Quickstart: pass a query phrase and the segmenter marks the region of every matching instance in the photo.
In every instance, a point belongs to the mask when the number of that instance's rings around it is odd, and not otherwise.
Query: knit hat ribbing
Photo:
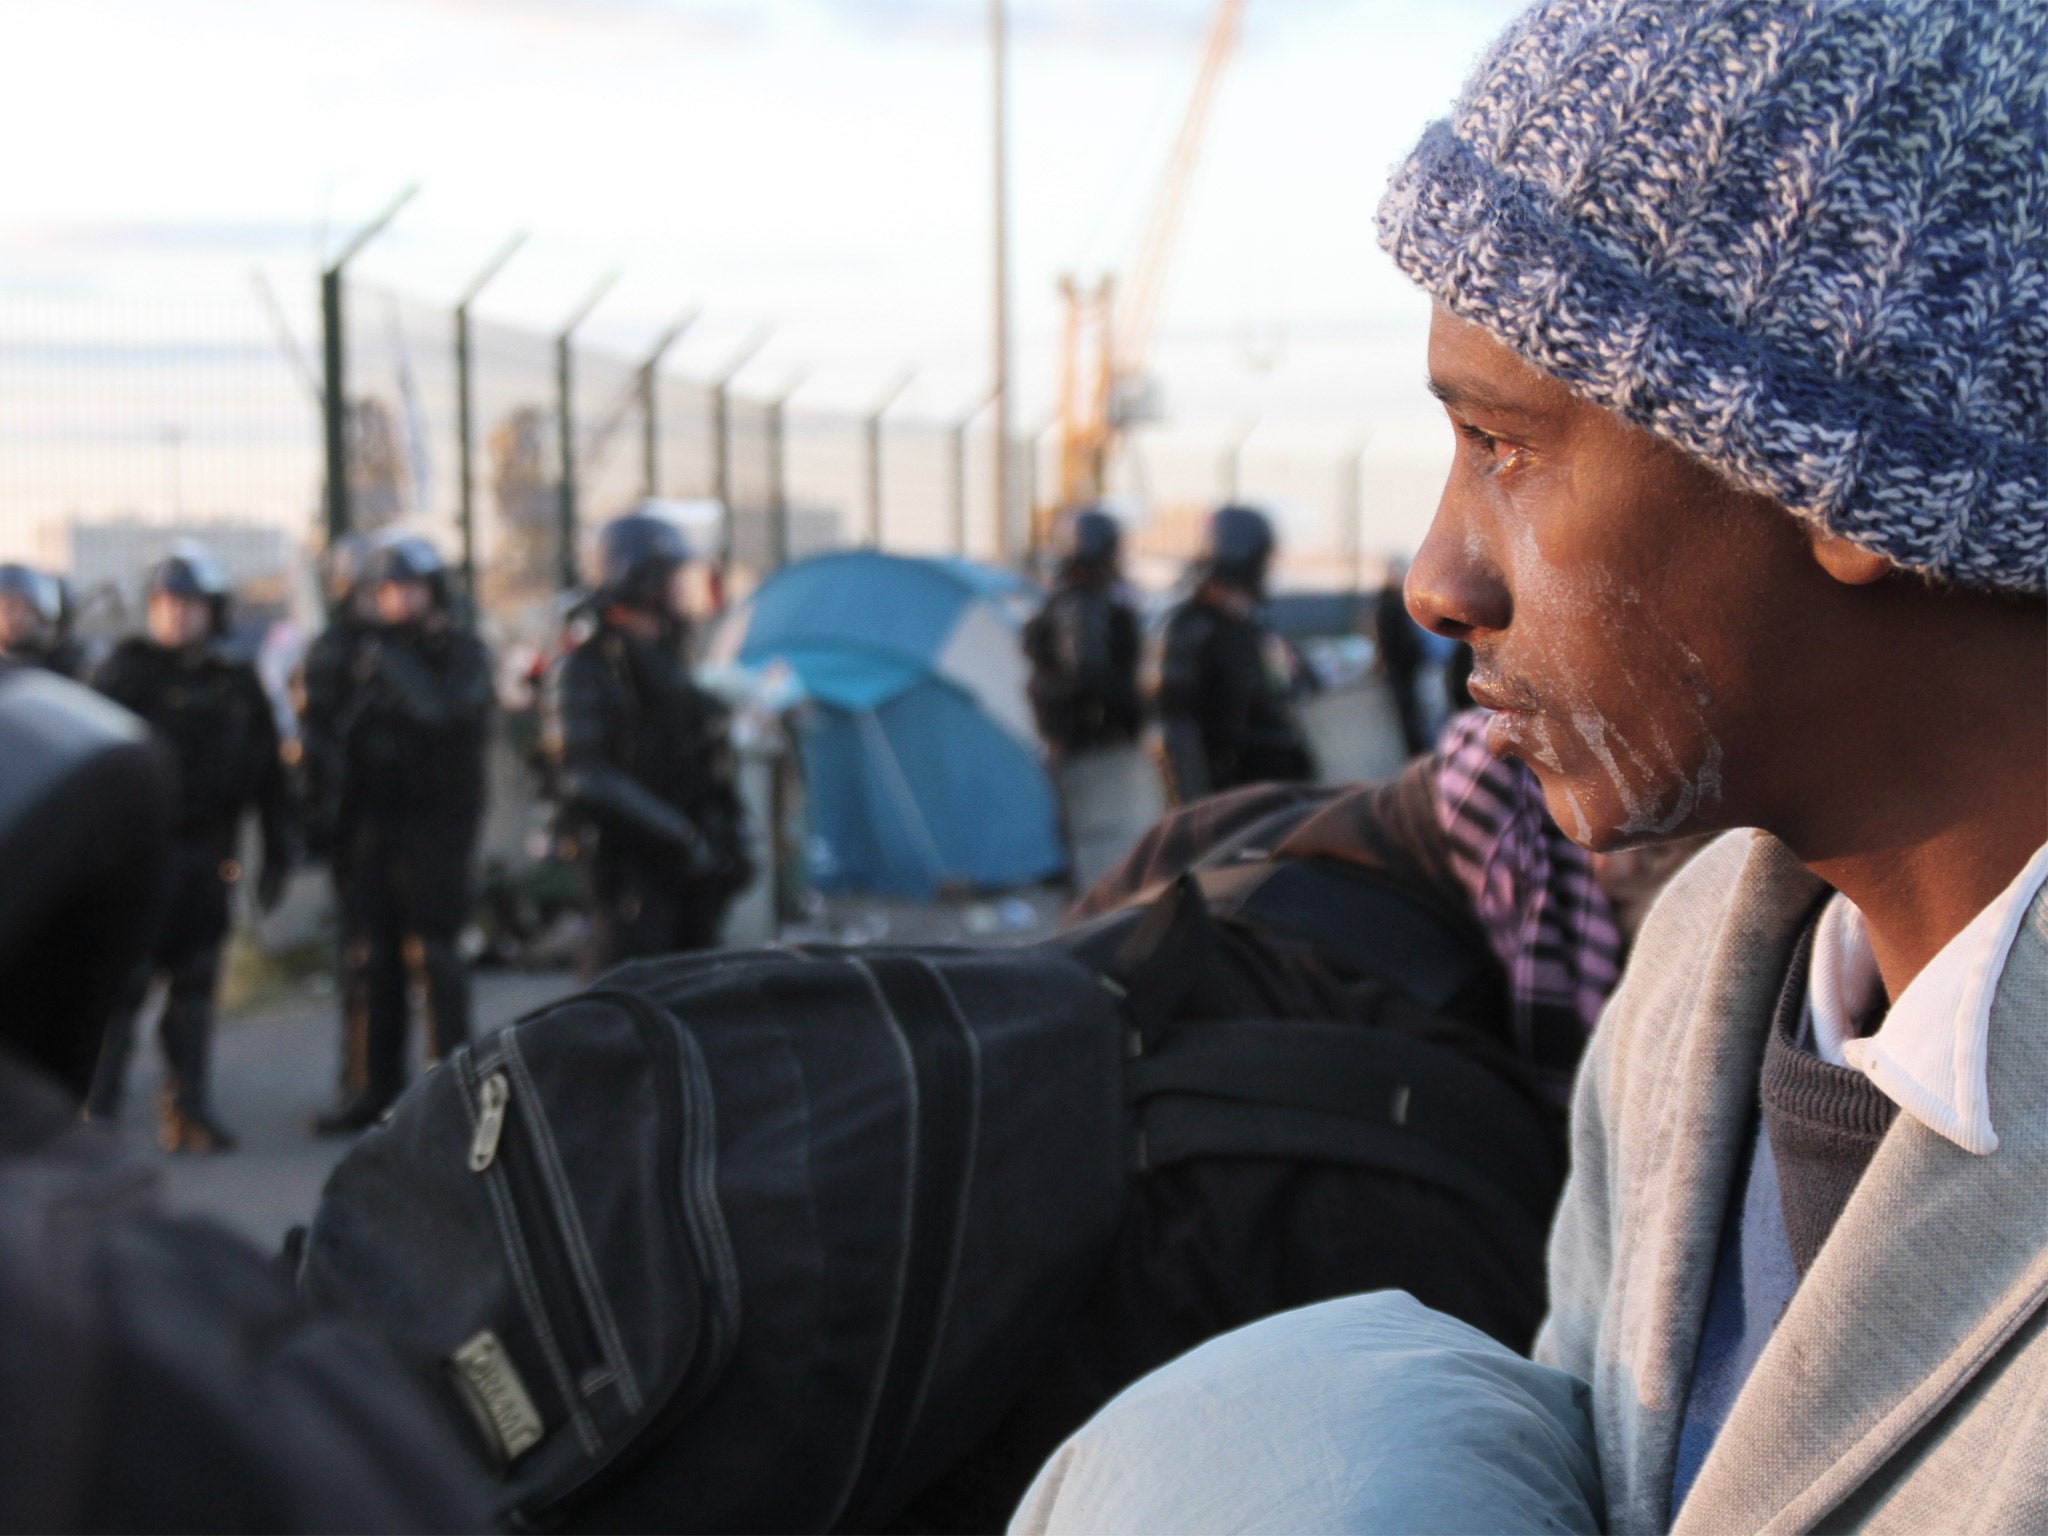
[[[1434,298],[1597,404],[1619,411],[1759,494],[1908,568],[1970,586],[2048,592],[2048,7],[2039,0],[1547,0],[1517,22],[1484,59],[1449,119],[1433,124],[1391,183],[1378,212],[1381,245]]]

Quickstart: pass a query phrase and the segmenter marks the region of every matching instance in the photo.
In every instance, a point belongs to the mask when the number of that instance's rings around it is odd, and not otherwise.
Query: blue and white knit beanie
[[[1432,297],[1589,399],[1654,431],[1744,487],[1905,567],[1961,585],[2048,592],[2048,4],[2041,0],[1545,0],[1514,25],[1485,58],[1448,119],[1434,124],[1395,175],[1378,213],[1381,244]]]

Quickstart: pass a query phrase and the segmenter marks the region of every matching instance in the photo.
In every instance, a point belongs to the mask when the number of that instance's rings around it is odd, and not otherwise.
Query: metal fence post
[[[404,188],[383,211],[359,232],[321,272],[320,286],[323,335],[323,388],[322,392],[326,482],[325,507],[325,536],[330,543],[349,534],[352,521],[349,480],[343,278],[347,265],[418,192],[417,184]]]
[[[951,525],[951,545],[955,556],[964,557],[966,552],[967,493],[966,458],[966,438],[972,416],[956,421],[948,431],[949,459],[949,506]]]
[[[470,309],[486,285],[493,279],[528,237],[524,232],[515,233],[490,260],[457,301],[454,311],[458,465],[458,511],[462,577],[465,595],[474,603],[476,592],[476,554],[473,463],[474,441],[472,386],[473,359],[470,330]]]
[[[642,412],[642,466],[643,496],[651,499],[660,496],[659,457],[658,371],[663,358],[695,321],[699,312],[691,310],[679,318],[659,336],[641,364],[638,383]]]
[[[337,265],[323,270],[320,281],[323,348],[322,408],[325,457],[325,540],[330,545],[347,536],[351,522],[346,425],[346,395],[341,268]]]
[[[949,493],[953,552],[964,559],[968,552],[967,438],[972,423],[996,401],[992,391],[954,421],[949,434]]]
[[[1237,502],[1243,497],[1242,478],[1243,455],[1246,445],[1260,423],[1255,418],[1245,424],[1239,433],[1224,449],[1220,460],[1221,500],[1228,504]]]
[[[579,582],[575,422],[573,406],[574,334],[618,278],[615,271],[606,275],[556,335],[557,417],[560,484],[558,495],[558,581],[563,590],[573,589]]]
[[[767,403],[765,425],[770,482],[768,501],[769,523],[764,575],[773,573],[788,562],[791,542],[790,513],[787,497],[787,472],[786,409],[788,402],[809,376],[807,371],[800,371]]]
[[[882,430],[886,413],[908,388],[915,375],[915,369],[906,369],[890,385],[871,408],[864,421],[865,467],[866,477],[865,544],[877,548],[881,547],[883,524],[882,471]]]
[[[758,353],[772,334],[772,327],[763,325],[757,329],[710,383],[712,474],[714,494],[723,514],[724,526],[721,549],[716,562],[721,571],[730,563],[735,517],[732,500],[729,430],[729,388],[736,376]]]
[[[1353,589],[1364,590],[1364,549],[1363,504],[1361,480],[1364,449],[1359,445],[1344,459],[1340,472],[1339,516],[1341,520],[1340,545]]]

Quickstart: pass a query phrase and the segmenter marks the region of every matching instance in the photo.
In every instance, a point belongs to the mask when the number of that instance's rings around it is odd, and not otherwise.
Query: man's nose
[[[1448,490],[1405,578],[1404,599],[1410,615],[1431,633],[1452,640],[1471,641],[1477,632],[1505,630],[1512,610],[1509,592],[1485,541],[1469,526]]]

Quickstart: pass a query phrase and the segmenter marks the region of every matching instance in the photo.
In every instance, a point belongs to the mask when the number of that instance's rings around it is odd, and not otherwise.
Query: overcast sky
[[[0,22],[1,293],[245,292],[255,264],[295,301],[310,295],[317,252],[415,179],[425,190],[361,264],[362,277],[446,302],[511,228],[534,234],[481,308],[503,317],[552,327],[609,266],[625,274],[592,322],[593,336],[633,348],[684,307],[705,307],[677,362],[706,369],[763,320],[778,328],[756,367],[764,384],[808,366],[812,404],[858,403],[907,363],[920,370],[906,409],[948,415],[981,391],[988,367],[988,81],[983,0],[7,0]],[[1224,79],[1182,231],[1159,359],[1168,405],[1189,429],[1259,418],[1271,433],[1332,441],[1365,433],[1408,454],[1419,421],[1423,307],[1372,244],[1371,217],[1388,168],[1448,101],[1477,51],[1518,7],[1507,0],[1248,0],[1242,47]],[[1013,285],[1022,422],[1049,408],[1060,271],[1115,269],[1127,262],[1192,83],[1210,0],[1012,0]]]

